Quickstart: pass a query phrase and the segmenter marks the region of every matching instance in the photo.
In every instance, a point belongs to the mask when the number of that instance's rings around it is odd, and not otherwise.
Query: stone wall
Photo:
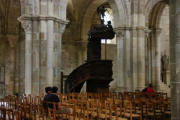
[[[18,0],[10,1],[8,5],[10,6],[8,7],[4,7],[7,5],[8,1],[8,0],[5,2],[7,3],[0,3],[1,5],[1,12],[2,16],[0,20],[0,26],[1,24],[0,31],[0,64],[4,66],[5,68],[5,91],[6,95],[11,95],[15,93],[24,93],[24,85],[23,83],[24,79],[23,75],[24,67],[23,69],[24,62],[20,60],[22,60],[24,58],[22,54],[24,49],[22,51],[22,49],[24,46],[24,44],[21,44],[23,41],[21,36],[23,36],[23,32],[21,35],[21,29],[20,24],[17,19],[20,16],[21,12],[20,3]],[[2,9],[5,9],[9,12],[6,12]]]

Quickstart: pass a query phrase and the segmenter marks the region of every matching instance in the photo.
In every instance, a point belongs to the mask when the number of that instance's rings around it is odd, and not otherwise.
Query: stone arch
[[[67,4],[68,5],[69,0],[60,0],[59,5],[59,15],[61,16],[59,16],[62,20],[66,20]]]
[[[147,37],[147,44],[149,44],[147,56],[148,56],[148,61],[151,61],[152,65],[153,66],[149,65],[148,66],[152,71],[147,74],[150,74],[154,77],[151,77],[152,82],[156,88],[157,90],[162,91],[160,90],[166,91],[169,95],[170,91],[169,87],[162,83],[162,78],[165,78],[161,75],[163,74],[161,66],[162,65],[161,61],[162,57],[163,54],[164,56],[164,53],[162,54],[163,49],[160,47],[165,43],[163,42],[162,44],[162,36],[165,35],[164,32],[162,34],[162,29],[163,31],[165,30],[160,28],[163,26],[159,23],[161,23],[161,18],[163,14],[164,8],[165,10],[166,5],[168,5],[168,1],[166,0],[158,0],[154,1],[148,1],[148,3],[146,5],[146,27],[151,31]],[[169,44],[167,44],[167,48],[171,47],[170,46],[169,42],[165,42]],[[168,55],[169,51],[167,51],[166,55]],[[156,71],[156,73],[153,72]],[[152,57],[149,57],[150,56]],[[152,62],[153,61],[155,62]]]
[[[130,21],[130,19],[128,19],[130,10],[128,3],[128,1],[120,0],[110,0],[109,2],[111,7],[113,11],[113,17],[115,22],[113,23],[115,23],[115,27],[121,27],[128,26]]]
[[[160,22],[160,18],[164,9],[166,5],[162,0],[161,2],[157,3],[153,8],[150,14],[149,15],[149,19],[148,20],[149,22],[148,27],[151,28],[158,28],[160,23],[158,22]]]
[[[115,28],[121,26],[126,26],[128,22],[126,21],[127,19],[127,10],[126,3],[124,1],[120,0],[112,0],[108,1],[113,11],[114,25]],[[91,23],[93,16],[96,11],[97,7],[98,7],[104,3],[106,3],[107,1],[108,0],[94,0],[88,7],[83,17],[82,24],[81,35],[81,39],[84,41],[88,40],[87,39],[87,35],[89,28],[90,30]]]
[[[158,16],[154,16],[153,19],[153,20],[155,23],[154,19],[156,19],[157,20],[161,14],[163,9],[165,5],[163,5],[168,3],[168,0],[156,0],[152,1],[154,0],[150,0],[146,3],[145,8],[145,16],[146,26],[148,26],[148,25],[153,23],[151,22],[152,23],[148,23],[152,20],[150,20],[153,14]],[[156,14],[154,13],[159,12]],[[161,8],[158,8],[159,7]]]

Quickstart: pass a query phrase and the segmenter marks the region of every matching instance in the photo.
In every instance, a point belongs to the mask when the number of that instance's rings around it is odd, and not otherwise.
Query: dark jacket
[[[60,101],[57,95],[55,94],[49,94],[45,95],[43,102],[43,106],[46,110],[47,108],[46,102],[60,102]],[[53,105],[51,104],[47,106],[50,108],[53,108]]]

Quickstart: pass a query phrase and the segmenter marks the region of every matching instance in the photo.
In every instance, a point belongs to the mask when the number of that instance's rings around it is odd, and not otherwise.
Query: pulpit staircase
[[[115,33],[113,30],[111,25],[110,24],[106,25],[102,24],[98,24],[91,27],[91,29],[88,34],[89,35],[88,39],[87,52],[87,59],[86,63],[73,70],[67,78],[65,82],[65,93],[76,92],[80,92],[83,85],[86,81],[86,92],[90,92],[107,91],[109,88],[109,83],[113,80],[112,77],[112,61],[110,60],[101,60],[101,39],[113,39],[115,35]]]
[[[109,87],[109,83],[113,80],[112,77],[112,61],[110,60],[97,60],[95,61],[88,62],[84,64],[83,64],[71,72],[71,73],[68,77],[66,81],[65,87],[65,91],[66,93],[73,92],[80,92],[80,91],[82,87],[85,82],[87,83],[87,88],[85,89],[89,92],[95,92],[102,89],[108,89]]]

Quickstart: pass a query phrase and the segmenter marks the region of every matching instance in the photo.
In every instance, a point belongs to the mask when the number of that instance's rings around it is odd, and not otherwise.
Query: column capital
[[[26,31],[24,32],[31,32],[32,30],[32,21],[31,20],[24,17],[25,16],[20,16],[18,19],[18,20],[21,24],[22,28]]]
[[[45,16],[41,15],[35,16],[25,15],[23,15],[19,17],[18,20],[20,19],[21,21],[21,19],[26,20],[36,21],[47,20],[45,21],[51,20],[55,22],[57,22],[63,24],[67,24],[70,22],[68,20],[64,20],[58,17],[54,16]]]
[[[152,30],[148,28],[146,28],[145,31],[146,34],[148,34],[152,32]]]
[[[64,32],[66,25],[65,23],[59,23],[59,32],[62,33]]]
[[[152,32],[152,30],[148,28],[146,28],[145,31],[145,33],[146,38],[147,40]]]
[[[119,28],[114,28],[114,30],[116,34],[117,37],[124,37],[125,35],[125,29],[126,31],[125,27],[117,27]]]

